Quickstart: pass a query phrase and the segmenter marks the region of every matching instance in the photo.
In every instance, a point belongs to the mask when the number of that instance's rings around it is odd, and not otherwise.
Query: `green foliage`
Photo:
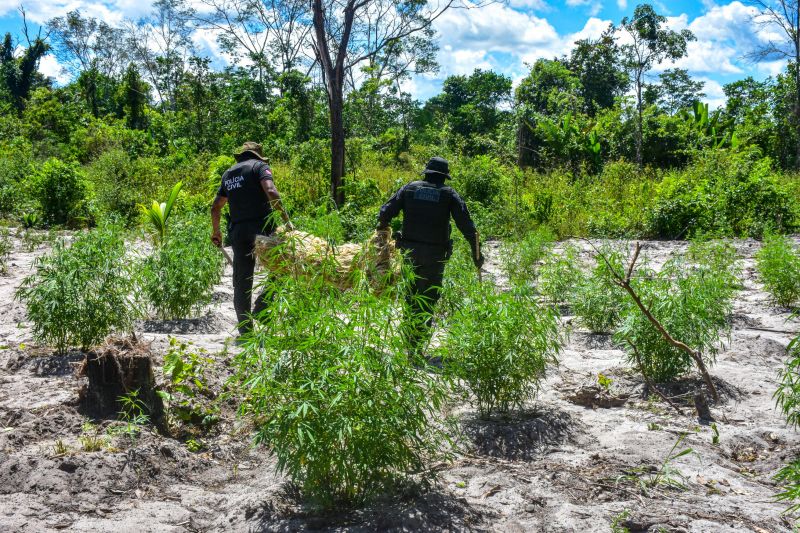
[[[471,158],[463,158],[452,168],[453,186],[467,202],[476,202],[486,206],[493,204],[511,184],[512,179],[509,171],[496,159],[487,155],[482,155]]]
[[[735,257],[724,251],[728,247],[723,243],[698,245],[696,252],[672,258],[657,272],[645,266],[637,269],[632,285],[646,307],[672,336],[700,353],[707,365],[713,363],[721,336],[730,329],[729,316],[738,286],[737,274],[738,268]],[[637,306],[630,306],[614,338],[628,347],[628,361],[655,382],[667,382],[682,376],[692,368],[694,361],[688,354],[669,344]]]
[[[756,255],[756,263],[758,272],[765,289],[777,304],[784,307],[789,307],[796,304],[800,298],[800,252],[788,237],[776,235],[768,235],[765,239],[763,245]]]
[[[538,290],[551,304],[559,304],[571,301],[579,286],[583,275],[581,269],[578,250],[575,246],[567,244],[561,253],[551,253],[545,260],[539,272]]]
[[[206,217],[186,216],[177,220],[171,225],[168,239],[155,247],[151,255],[144,259],[139,282],[142,294],[150,309],[154,310],[157,316],[162,319],[177,319],[186,318],[199,313],[211,300],[214,286],[220,282],[223,268],[223,257],[210,241],[210,223]]]
[[[541,226],[534,231],[528,233],[518,241],[504,244],[501,254],[503,262],[503,268],[510,281],[516,285],[523,285],[536,280],[540,263],[550,251],[555,240],[555,236],[551,230],[545,226]]]
[[[614,284],[612,273],[605,261],[598,257],[597,262],[590,276],[582,280],[577,289],[571,302],[573,311],[583,325],[591,331],[598,333],[609,333],[613,331],[621,319],[623,311],[628,303],[628,298],[623,289]],[[622,255],[618,252],[606,248],[600,251],[618,273],[622,271]]]
[[[681,491],[689,489],[686,483],[687,477],[673,464],[677,459],[692,454],[697,453],[691,448],[684,448],[676,452],[688,434],[682,433],[675,442],[658,467],[637,467],[630,470],[617,478],[616,482],[627,481],[635,483],[645,496],[650,496],[650,490],[662,488]]]
[[[800,503],[796,503],[800,498],[800,459],[796,459],[785,466],[774,476],[775,481],[781,484],[783,490],[776,495],[776,500],[784,502],[789,502],[792,504],[783,512],[787,514],[793,514],[800,510]]]
[[[163,373],[167,381],[165,390],[156,391],[164,401],[169,413],[184,423],[207,427],[217,422],[218,418],[218,408],[212,401],[215,397],[214,393],[210,390],[206,374],[213,361],[202,348],[194,349],[190,343],[181,342],[174,338],[170,338],[170,349],[164,357]]]
[[[495,412],[504,413],[523,407],[525,403],[535,398],[539,384],[548,366],[557,364],[557,356],[561,347],[556,313],[553,309],[538,305],[528,291],[496,292],[493,284],[472,282],[459,309],[447,319],[446,336],[442,344],[444,365],[463,383],[472,396],[482,416],[487,417]]]
[[[17,297],[26,304],[27,317],[33,324],[34,337],[39,341],[52,346],[62,353],[69,347],[79,347],[85,350],[101,342],[112,332],[128,330],[139,313],[132,295],[133,275],[130,258],[126,256],[126,245],[121,230],[109,223],[96,229],[78,235],[69,247],[63,240],[56,241],[50,254],[35,259],[34,273],[25,278],[17,292]]]
[[[32,178],[31,188],[33,197],[38,201],[45,223],[55,225],[67,225],[76,226],[86,222],[87,213],[88,186],[81,170],[74,164],[68,164],[54,158],[35,168]]]
[[[792,340],[787,349],[788,357],[783,367],[779,371],[779,377],[780,383],[773,397],[776,400],[777,406],[785,416],[788,424],[793,427],[800,425],[800,337]]]
[[[287,474],[311,501],[326,507],[361,502],[389,489],[412,475],[425,474],[430,461],[447,456],[450,440],[435,421],[449,389],[442,377],[411,366],[405,351],[405,343],[398,320],[398,310],[405,302],[403,285],[380,296],[373,295],[363,274],[353,289],[343,293],[327,285],[322,278],[275,278],[267,282],[266,290],[276,296],[271,307],[263,313],[264,327],[255,327],[238,358],[237,376],[244,390],[242,412],[252,414],[257,428],[256,442],[266,444],[278,458],[278,470]]]
[[[152,158],[133,158],[122,149],[114,149],[104,153],[87,167],[87,177],[93,188],[94,194],[94,204],[98,215],[102,217],[117,216],[128,225],[137,222],[140,211],[138,204],[140,198],[157,193],[161,177],[157,163]]]
[[[702,152],[687,170],[668,174],[660,184],[650,216],[649,233],[654,237],[671,239],[694,235],[700,232],[720,233],[733,236],[759,236],[766,230],[785,231],[792,227],[795,214],[791,199],[772,172],[769,160],[756,160],[748,156],[732,156],[720,151]]]
[[[5,274],[7,271],[7,262],[13,249],[13,243],[11,239],[10,231],[6,228],[0,228],[0,274]]]

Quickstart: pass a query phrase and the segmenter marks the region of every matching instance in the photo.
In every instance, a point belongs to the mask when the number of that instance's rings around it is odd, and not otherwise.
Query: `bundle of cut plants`
[[[366,273],[367,280],[373,289],[379,292],[399,277],[401,269],[401,255],[391,239],[382,239],[376,231],[365,243],[347,243],[340,245],[334,245],[323,239],[299,230],[291,230],[281,227],[271,235],[257,237],[255,249],[260,265],[269,271],[304,276],[321,276],[342,290],[353,287],[361,273]]]

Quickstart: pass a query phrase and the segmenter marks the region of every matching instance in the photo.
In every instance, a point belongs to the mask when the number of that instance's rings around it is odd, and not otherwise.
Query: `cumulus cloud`
[[[593,16],[599,13],[603,6],[601,0],[566,0],[566,5],[572,7],[586,7],[589,15]]]
[[[65,15],[68,11],[79,10],[84,15],[94,17],[104,21],[109,24],[114,25],[121,23],[124,18],[137,19],[149,12],[154,0],[116,0],[98,1],[76,0],[24,0],[23,4],[29,20],[38,24],[44,24],[52,18]],[[20,4],[20,0],[0,0],[0,16],[9,14],[17,10]]]

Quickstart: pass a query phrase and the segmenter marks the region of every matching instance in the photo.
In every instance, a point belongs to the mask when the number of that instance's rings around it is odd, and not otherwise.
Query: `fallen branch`
[[[719,402],[719,396],[699,351],[694,350],[684,343],[674,338],[644,304],[630,283],[636,264],[642,248],[641,243],[636,242],[634,246],[634,252],[624,277],[616,271],[602,252],[601,252],[589,241],[591,245],[607,265],[614,279],[614,283],[626,291],[651,324],[659,331],[668,344],[688,354],[695,362],[715,402]]]

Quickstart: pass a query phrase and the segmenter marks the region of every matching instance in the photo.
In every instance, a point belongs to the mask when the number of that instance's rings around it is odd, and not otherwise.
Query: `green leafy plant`
[[[611,533],[630,533],[630,530],[622,524],[630,517],[630,511],[626,509],[616,515],[612,518],[611,527]]]
[[[164,358],[163,372],[167,382],[164,390],[156,391],[165,403],[169,413],[184,423],[207,427],[218,421],[218,408],[213,400],[217,397],[208,386],[206,373],[213,362],[204,349],[192,347],[191,343],[181,342],[174,338],[170,338],[170,348]]]
[[[547,257],[539,272],[538,290],[551,303],[558,304],[571,301],[582,279],[582,273],[577,248],[568,244],[560,254],[554,253]]]
[[[166,238],[168,221],[172,213],[174,205],[183,186],[183,182],[179,181],[173,187],[166,201],[160,203],[154,200],[149,207],[143,205],[139,206],[145,218],[149,222],[158,243],[164,243]]]
[[[638,269],[631,283],[640,299],[655,318],[671,336],[695,350],[706,364],[713,363],[721,336],[731,329],[728,319],[737,287],[732,281],[738,268],[735,260],[725,265],[708,258],[720,257],[713,254],[699,254],[700,260],[692,261],[692,254],[685,254],[669,260],[658,272],[646,267]],[[628,347],[628,360],[649,378],[657,382],[668,382],[686,373],[695,363],[694,359],[685,351],[670,343],[639,307],[630,306],[615,334],[615,339]]]
[[[719,445],[720,443],[720,433],[716,423],[712,423],[710,427],[711,427],[712,433],[712,445]]]
[[[9,230],[3,227],[0,231],[0,274],[6,273],[8,269],[8,259],[13,249],[13,244]]]
[[[561,345],[555,309],[539,306],[527,291],[496,293],[492,284],[473,283],[462,305],[447,321],[445,338],[442,344],[442,357],[445,366],[463,383],[474,399],[481,416],[488,416],[495,412],[506,413],[515,408],[520,408],[528,401],[534,398],[548,365],[556,364]]]
[[[693,449],[688,447],[677,451],[688,434],[682,432],[662,461],[656,468],[642,467],[630,469],[624,474],[617,477],[616,482],[626,481],[635,483],[645,496],[649,496],[649,490],[663,488],[682,491],[687,490],[686,477],[674,464],[677,459],[695,453]]]
[[[607,376],[601,373],[599,373],[597,377],[597,382],[606,392],[610,392],[612,384],[613,384],[613,380]]]
[[[792,243],[788,237],[777,235],[768,235],[765,239],[762,248],[756,253],[756,264],[762,282],[766,290],[777,304],[784,307],[789,307],[796,304],[800,298],[800,252]]]
[[[366,273],[357,271],[354,288],[343,293],[325,283],[323,277],[274,277],[263,286],[275,300],[259,319],[267,321],[246,338],[242,352],[237,358],[237,378],[243,389],[242,413],[252,415],[257,428],[256,442],[267,445],[277,457],[278,470],[289,475],[310,501],[325,507],[357,503],[390,489],[414,474],[430,477],[429,462],[450,457],[450,439],[436,421],[449,389],[443,376],[414,367],[406,354],[406,345],[399,320],[405,305],[405,281],[378,296],[371,291]]]
[[[528,233],[520,240],[503,246],[502,254],[504,271],[512,283],[517,285],[530,283],[536,279],[540,263],[552,247],[556,237],[546,226],[541,226],[534,231]]]
[[[23,227],[28,229],[33,228],[37,226],[39,222],[39,215],[35,212],[28,212],[23,214],[21,220]]]
[[[581,281],[572,299],[572,310],[586,328],[595,333],[611,333],[620,321],[625,308],[629,303],[624,291],[614,284],[609,266],[605,261],[598,259],[591,275]],[[619,252],[610,250],[602,251],[613,268],[622,269],[622,256]]]
[[[84,452],[96,452],[101,450],[108,446],[108,437],[100,432],[98,427],[90,422],[85,422],[82,426],[82,433],[78,438],[78,439]]]
[[[132,295],[133,289],[131,263],[126,254],[126,244],[118,227],[109,224],[79,235],[69,247],[63,239],[56,242],[50,254],[37,258],[34,264],[34,273],[25,278],[15,296],[25,303],[27,317],[33,324],[33,334],[37,340],[52,346],[62,353],[71,346],[86,349],[100,343],[113,331],[126,331],[140,314],[138,305]]]
[[[88,216],[87,203],[89,190],[84,177],[78,166],[74,164],[67,164],[57,159],[53,158],[36,167],[32,180],[32,189],[33,197],[38,201],[45,224],[78,226],[85,222]]]
[[[64,443],[62,439],[57,439],[53,446],[54,456],[58,457],[66,455],[69,451],[68,446]]]
[[[177,220],[171,229],[169,238],[153,250],[152,254],[144,259],[139,280],[142,295],[150,308],[160,319],[180,319],[189,317],[198,313],[211,301],[214,286],[219,283],[223,269],[223,257],[209,240],[210,226],[206,219],[193,216]]]

